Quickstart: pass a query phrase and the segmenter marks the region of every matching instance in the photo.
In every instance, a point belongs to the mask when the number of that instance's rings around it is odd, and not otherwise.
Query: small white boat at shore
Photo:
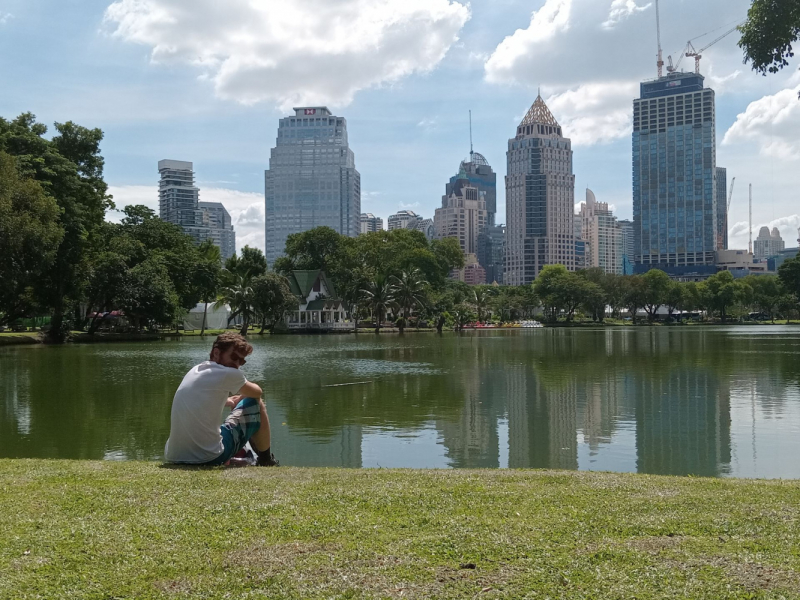
[[[535,320],[531,320],[533,321],[521,321],[519,325],[523,328],[542,328],[543,326],[541,323]]]

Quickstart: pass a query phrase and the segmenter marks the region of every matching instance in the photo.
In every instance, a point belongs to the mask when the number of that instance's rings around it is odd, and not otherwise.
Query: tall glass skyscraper
[[[360,175],[355,168],[354,155],[348,144],[346,119],[334,116],[326,107],[294,107],[295,115],[280,119],[276,146],[271,151],[269,168],[265,173],[265,237],[266,257],[270,267],[284,252],[286,240],[290,234],[306,231],[318,226],[327,226],[344,235],[355,237],[360,233]]]
[[[714,272],[718,230],[716,167],[715,110],[715,91],[704,87],[704,77],[694,73],[671,73],[667,76],[640,84],[640,98],[634,99],[634,116],[632,140],[633,154],[633,210],[636,272],[644,272],[652,268],[659,268],[673,275]]]
[[[728,249],[727,212],[727,169],[722,167],[716,167],[717,213],[717,249]]]

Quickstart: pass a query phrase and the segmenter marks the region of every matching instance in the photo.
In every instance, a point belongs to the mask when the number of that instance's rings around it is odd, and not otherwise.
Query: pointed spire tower
[[[536,99],[519,125],[516,135],[529,135],[535,131],[543,135],[562,135],[561,128],[553,115],[540,95],[538,95]]]
[[[575,270],[574,189],[575,178],[573,174],[571,141],[563,136],[562,128],[539,94],[516,130],[516,136],[508,141],[506,189],[506,250],[505,283],[511,285],[526,285],[532,282],[546,265],[561,264],[571,271]]]

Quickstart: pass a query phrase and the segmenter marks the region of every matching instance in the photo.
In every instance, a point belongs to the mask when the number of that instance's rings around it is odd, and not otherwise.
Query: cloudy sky
[[[45,123],[70,120],[105,131],[106,178],[118,204],[143,203],[156,208],[157,160],[164,158],[193,161],[203,200],[224,201],[235,220],[237,244],[263,246],[263,178],[279,120],[295,105],[325,105],[347,119],[350,141],[362,179],[362,210],[384,217],[407,207],[429,218],[440,203],[445,184],[469,151],[468,111],[472,109],[475,150],[485,155],[499,176],[498,223],[506,219],[502,186],[507,142],[539,90],[573,142],[577,202],[589,186],[600,200],[612,204],[620,218],[631,218],[630,116],[639,81],[655,77],[655,10],[648,0],[318,0],[0,0],[0,116],[10,118],[29,110]],[[736,178],[730,222],[732,246],[747,247],[747,188],[752,182],[754,232],[762,225],[778,226],[789,246],[795,245],[800,218],[800,84],[799,59],[777,76],[760,77],[743,64],[736,31],[704,52],[700,68],[717,97],[717,162]],[[689,38],[698,50],[745,18],[749,0],[661,0],[663,51],[677,59]],[[683,58],[682,68],[693,69],[692,60]]]

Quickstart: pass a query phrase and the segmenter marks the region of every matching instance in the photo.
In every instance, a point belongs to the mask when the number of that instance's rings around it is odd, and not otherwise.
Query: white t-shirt
[[[216,459],[223,451],[222,438],[219,431],[222,420],[222,412],[228,396],[236,394],[247,381],[243,373],[237,369],[223,366],[215,362],[206,361],[194,367],[187,373],[175,394],[172,406],[170,435],[165,447],[165,458],[168,462],[191,463],[203,463]]]

